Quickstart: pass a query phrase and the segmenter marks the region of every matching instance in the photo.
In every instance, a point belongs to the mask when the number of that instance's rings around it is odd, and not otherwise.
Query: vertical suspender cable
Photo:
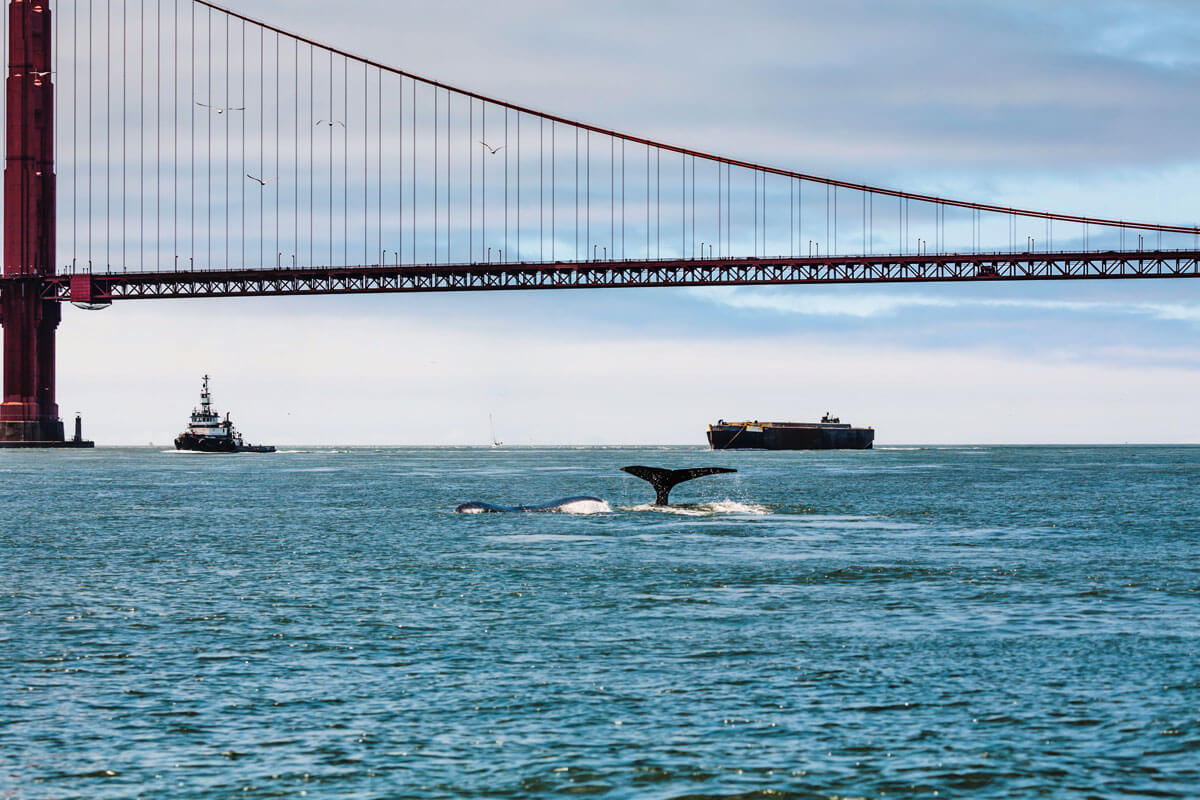
[[[487,154],[480,152],[479,161],[480,194],[479,199],[479,250],[480,258],[486,252],[487,242]],[[480,121],[479,126],[480,143],[487,142],[487,101],[480,101],[479,106]],[[492,261],[491,253],[487,253],[487,260]]]
[[[551,261],[556,260],[556,130],[557,122],[551,120],[551,163],[552,167],[551,190],[551,216],[552,224],[551,247],[552,252]]]
[[[78,3],[72,3],[72,40],[73,46],[72,69],[72,143],[71,153],[72,173],[72,247],[73,265],[78,255],[78,145],[78,99],[80,93],[78,89]],[[0,14],[4,21],[4,39],[0,47],[8,48],[7,25],[8,14]],[[5,109],[0,109],[0,114],[6,113]],[[0,144],[4,148],[7,144]]]
[[[473,220],[474,216],[474,194],[473,190],[474,178],[474,154],[475,150],[474,139],[474,108],[475,102],[474,98],[468,97],[468,115],[469,121],[468,146],[468,262],[475,261]]]
[[[155,268],[161,270],[162,266],[161,241],[161,134],[161,83],[162,79],[161,60],[162,45],[161,28],[162,7],[160,2],[156,2],[156,6],[155,67],[155,145]]]
[[[145,261],[144,249],[145,245],[144,229],[145,225],[145,181],[144,177],[145,169],[145,104],[144,100],[145,84],[145,0],[140,0],[139,7],[139,93],[138,106],[139,140],[138,162],[139,166],[139,216],[138,259],[139,269],[144,269]]]
[[[585,132],[585,187],[585,229],[586,233],[584,241],[584,257],[587,261],[588,255],[587,246],[593,244],[590,234],[590,199],[591,195],[590,186],[590,130]]]
[[[225,254],[223,264],[226,269],[230,267],[230,207],[229,199],[231,178],[230,174],[231,150],[230,121],[227,116],[225,123],[224,137],[225,141],[225,162],[224,177],[225,199],[224,205],[225,215],[224,226]],[[228,106],[232,106],[232,100],[230,88],[230,21],[227,14],[224,19],[225,23],[225,80],[224,103]]]
[[[309,253],[306,266],[315,266],[317,262],[315,255],[315,231],[316,227],[315,212],[315,131],[317,124],[315,117],[315,68],[316,48],[310,44],[308,48],[309,62],[309,115],[307,121],[309,136],[309,144],[308,153],[309,157],[308,172],[309,196],[309,217],[308,221]]]
[[[795,231],[795,196],[793,182],[789,182],[789,257],[794,257],[796,248]]]
[[[545,262],[544,253],[544,133],[544,127],[545,119],[538,117],[539,125],[539,261]]]
[[[803,180],[798,180],[797,185],[797,218],[798,236],[797,247],[799,251],[803,246]],[[811,252],[808,254],[811,256]]]
[[[326,121],[329,129],[328,168],[329,177],[328,186],[328,266],[333,266],[333,217],[334,213],[333,196],[333,139],[334,123],[333,116],[334,112],[333,103],[333,52],[328,50],[329,92],[329,105],[328,109],[329,117]]]
[[[433,86],[433,219],[433,263],[438,264],[438,90],[437,86]]]
[[[508,125],[509,109],[505,106],[504,113],[504,150],[505,154],[504,159],[504,220],[503,249],[501,261],[505,261],[509,258],[508,233],[509,189],[508,156]]]
[[[275,167],[273,176],[277,182],[281,174],[280,163],[280,35],[276,31],[275,42],[275,115]],[[277,267],[280,262],[280,211],[281,193],[276,183],[275,198],[275,246]]]
[[[299,86],[300,62],[299,39],[294,39],[293,44],[293,58],[294,64],[293,85],[293,120],[294,124],[293,139],[293,200],[294,204],[293,213],[293,257],[298,263],[301,252],[301,247],[299,235],[299,217],[300,213],[299,196],[300,175],[299,170],[299,151],[300,147],[299,126],[300,103]]]
[[[363,120],[363,143],[364,147],[363,158],[363,244],[364,255],[363,266],[371,263],[368,251],[369,230],[368,226],[369,214],[369,203],[368,199],[369,181],[368,175],[369,165],[369,133],[368,88],[369,84],[367,63],[363,63],[363,107],[364,111]]]
[[[383,72],[377,72],[377,180],[377,245],[376,250],[380,252],[381,266],[385,260],[382,250],[383,233],[382,226],[382,148],[383,82]]]
[[[211,256],[212,222],[212,113],[210,108],[206,115],[207,125],[206,146],[207,150],[206,161],[206,186],[207,196],[206,211],[207,217],[206,232],[206,266],[211,267],[213,262]],[[206,27],[207,45],[206,51],[207,67],[206,85],[205,87],[209,105],[213,105],[212,78],[212,9],[208,7]]]
[[[575,221],[575,226],[574,235],[575,245],[574,260],[579,261],[580,242],[579,239],[580,230],[579,221],[579,191],[580,187],[579,176],[579,131],[577,127],[574,130],[574,162],[575,166],[574,177]]]
[[[257,173],[259,177],[265,179],[265,109],[266,105],[265,94],[265,29],[260,28],[259,67],[260,83],[258,99],[260,115],[259,146],[259,163]],[[258,268],[266,267],[265,256],[265,234],[264,187],[260,185],[258,194],[259,198],[259,230],[258,234],[259,248]]]
[[[397,196],[401,198],[396,205],[396,222],[399,228],[396,238],[396,264],[400,264],[400,257],[404,250],[404,79],[399,77],[396,81],[396,126],[400,132],[400,155],[395,159],[400,166],[397,170]]]
[[[349,179],[348,154],[349,131],[346,124],[348,119],[348,97],[349,93],[348,84],[349,58],[343,57],[343,168],[342,172],[343,184],[343,265],[349,264],[348,251],[348,183]]]
[[[106,28],[105,57],[106,61],[105,110],[106,117],[105,124],[105,254],[106,270],[111,268],[111,209],[112,205],[111,188],[112,148],[111,122],[112,66],[112,34],[111,27],[112,15],[111,0],[106,3]]]
[[[240,243],[242,268],[246,268],[246,182],[247,178],[246,117],[250,114],[248,110],[242,113],[240,126],[241,156],[240,170],[243,176],[239,177],[240,193],[239,215],[241,219],[241,232]],[[241,105],[246,108],[246,79],[247,67],[246,44],[246,24],[243,19],[241,26],[241,59],[239,65],[239,71],[241,75]]]
[[[179,254],[178,227],[178,167],[179,163],[178,128],[178,97],[179,27],[178,0],[175,0],[175,5],[173,17],[173,27],[174,33],[172,57],[173,73],[173,147],[172,151],[173,177],[172,183],[173,197],[173,264],[177,269]]]
[[[411,221],[411,233],[412,263],[416,264],[416,218],[417,214],[416,197],[416,151],[417,147],[416,130],[416,82],[415,78],[412,82],[413,90],[413,100],[411,122],[412,156],[410,174],[410,179],[412,184]]]
[[[190,161],[190,202],[189,215],[190,221],[189,248],[190,266],[194,265],[195,251],[195,151],[196,139],[195,130],[196,124],[195,117],[196,102],[195,79],[196,72],[195,63],[196,48],[195,43],[196,34],[195,29],[195,3],[190,7],[190,39],[189,43],[191,62],[190,79],[191,95],[190,118],[190,132],[189,136],[191,156]]]
[[[88,3],[88,54],[86,71],[88,84],[87,101],[88,130],[87,137],[87,182],[88,190],[87,213],[87,250],[89,269],[92,269],[92,254],[93,232],[92,226],[93,188],[92,174],[93,130],[93,93],[92,89],[93,41],[95,29],[93,25],[92,3]]]
[[[517,154],[516,165],[516,200],[515,223],[516,227],[515,260],[520,261],[521,245],[521,148],[520,140],[521,122],[521,114],[517,111],[516,118],[516,150]]]

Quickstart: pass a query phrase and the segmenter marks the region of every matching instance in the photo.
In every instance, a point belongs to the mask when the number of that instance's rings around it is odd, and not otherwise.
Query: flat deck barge
[[[812,423],[792,422],[767,422],[753,421],[731,422],[721,420],[707,428],[707,437],[712,450],[738,449],[793,450],[869,449],[873,447],[874,432],[872,428],[856,428],[826,413],[819,422]]]

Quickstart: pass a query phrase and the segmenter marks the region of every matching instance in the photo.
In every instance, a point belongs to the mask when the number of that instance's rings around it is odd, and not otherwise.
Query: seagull
[[[277,179],[273,177],[265,179],[261,179],[247,173],[247,177],[255,181],[264,187],[269,183]]]
[[[197,102],[197,105],[215,110],[219,115],[225,113],[225,111],[244,111],[246,107],[224,107]]]
[[[44,77],[54,73],[53,69],[47,71],[33,71],[29,73],[37,77]]]
[[[318,120],[315,125],[325,124],[331,127],[336,124],[336,125],[340,125],[345,129],[345,124],[339,120]]]
[[[494,155],[504,148],[506,146],[502,145],[494,148],[485,142],[480,139],[479,143],[489,150],[490,154]]]

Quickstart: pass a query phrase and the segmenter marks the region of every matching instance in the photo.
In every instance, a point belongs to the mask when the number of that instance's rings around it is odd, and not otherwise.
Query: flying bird
[[[244,111],[246,107],[223,107],[216,105],[211,105],[199,102],[197,102],[197,105],[215,110],[219,115],[224,113],[227,111]]]
[[[340,125],[345,129],[345,124],[339,120],[318,120],[315,125],[325,124],[331,127],[336,124],[336,125]]]
[[[261,179],[247,173],[247,177],[255,181],[264,187],[269,183],[277,179],[273,177],[265,179]]]
[[[494,155],[504,148],[506,146],[502,145],[494,148],[485,142],[480,139],[479,143],[489,150],[490,155]]]
[[[53,69],[46,71],[32,71],[31,74],[37,77],[44,77],[54,73]]]

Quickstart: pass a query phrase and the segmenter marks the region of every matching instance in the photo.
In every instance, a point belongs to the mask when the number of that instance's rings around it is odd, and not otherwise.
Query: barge
[[[856,428],[826,413],[819,422],[812,423],[796,422],[768,422],[752,421],[732,422],[721,420],[707,428],[707,438],[712,450],[739,449],[791,450],[862,449],[873,449],[874,430],[870,427]]]

